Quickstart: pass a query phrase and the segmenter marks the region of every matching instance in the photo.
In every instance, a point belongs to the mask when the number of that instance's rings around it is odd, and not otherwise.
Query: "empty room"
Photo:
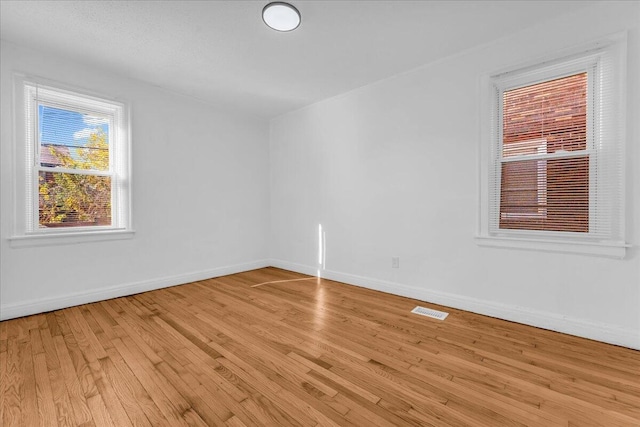
[[[640,426],[640,1],[172,1],[0,1],[0,427],[257,426],[540,426]]]

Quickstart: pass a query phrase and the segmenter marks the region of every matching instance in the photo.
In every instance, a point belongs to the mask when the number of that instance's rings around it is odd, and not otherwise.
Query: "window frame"
[[[475,239],[480,246],[536,250],[551,252],[583,254],[617,258],[623,258],[629,245],[624,242],[624,222],[626,213],[624,203],[624,184],[626,177],[624,170],[620,172],[617,188],[622,195],[622,200],[618,208],[618,231],[612,231],[603,237],[602,232],[595,233],[591,223],[596,217],[595,207],[598,203],[598,190],[603,183],[595,177],[602,176],[601,172],[609,172],[610,164],[598,160],[598,155],[611,147],[604,146],[598,138],[602,126],[618,129],[614,143],[623,159],[626,141],[624,133],[626,102],[625,96],[626,58],[626,34],[618,34],[587,46],[559,53],[554,56],[482,76],[481,81],[481,135],[479,149],[479,196],[478,229]],[[500,227],[500,210],[502,154],[502,104],[504,91],[506,91],[587,71],[587,145],[585,150],[556,154],[547,154],[539,157],[556,157],[589,156],[589,233],[580,232],[510,229]],[[616,94],[614,101],[620,114],[613,119],[602,115],[599,83],[601,62],[604,52],[611,57],[607,60],[613,62],[615,76],[621,79],[616,84]],[[613,121],[604,124],[603,120]],[[532,156],[532,160],[539,156]]]
[[[12,247],[34,246],[132,238],[134,234],[131,219],[131,156],[129,107],[126,102],[45,79],[16,73],[14,77],[14,181],[14,232],[10,239]],[[38,136],[38,107],[42,105],[109,118],[109,171],[91,171],[42,166],[40,162],[41,146]],[[70,173],[88,175],[110,176],[111,180],[111,225],[104,225],[40,228],[39,223],[39,172]]]

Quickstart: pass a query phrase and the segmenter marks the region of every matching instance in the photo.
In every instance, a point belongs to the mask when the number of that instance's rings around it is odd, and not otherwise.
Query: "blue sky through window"
[[[56,108],[44,105],[38,105],[39,136],[41,144],[49,144],[62,145],[70,147],[83,147],[87,144],[90,134],[102,130],[107,136],[107,141],[109,141],[109,126],[107,118],[94,116],[83,114],[73,111]]]

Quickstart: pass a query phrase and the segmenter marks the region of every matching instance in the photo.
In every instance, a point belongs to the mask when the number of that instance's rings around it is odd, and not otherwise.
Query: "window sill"
[[[136,231],[131,230],[120,229],[116,230],[87,231],[79,232],[47,233],[13,236],[9,238],[11,248],[37,247],[42,246],[59,245],[76,244],[90,242],[132,239]]]
[[[484,236],[475,236],[476,242],[479,246],[527,250],[535,250],[545,252],[549,252],[588,255],[620,259],[624,258],[626,254],[626,250],[630,245],[620,242],[590,242],[547,240],[517,237],[493,236]]]

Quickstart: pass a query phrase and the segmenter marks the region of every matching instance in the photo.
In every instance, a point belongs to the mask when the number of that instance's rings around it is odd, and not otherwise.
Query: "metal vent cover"
[[[445,320],[448,315],[448,313],[440,311],[419,306],[417,306],[410,312],[421,315],[440,320]]]

